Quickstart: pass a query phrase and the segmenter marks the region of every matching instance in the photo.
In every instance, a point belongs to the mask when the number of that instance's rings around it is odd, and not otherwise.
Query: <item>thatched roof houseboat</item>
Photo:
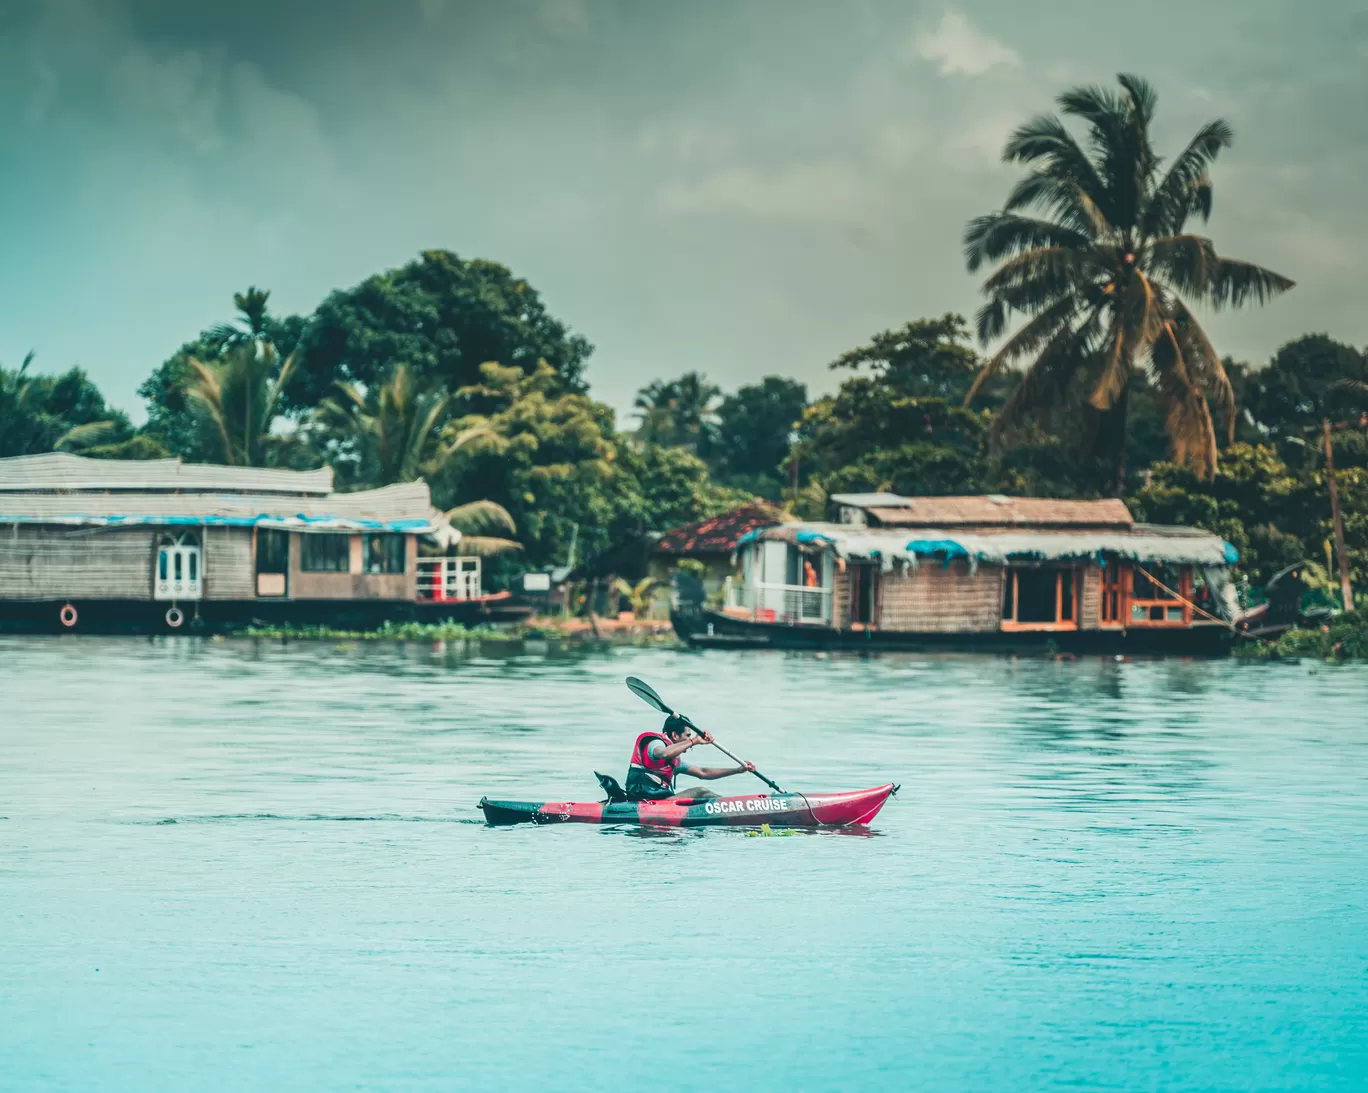
[[[384,619],[460,615],[487,601],[480,590],[480,559],[456,554],[461,536],[431,504],[427,485],[419,481],[352,493],[334,493],[331,468],[308,471],[186,464],[177,459],[145,461],[98,460],[58,452],[0,460],[0,628],[109,629],[168,629],[249,621],[372,625]]]
[[[699,645],[890,648],[979,647],[1011,649],[1046,646],[1083,651],[1219,651],[1225,648],[1238,610],[1228,568],[1239,558],[1232,545],[1201,529],[1136,523],[1120,500],[1076,501],[1005,497],[902,497],[891,494],[834,495],[832,521],[775,524],[749,532],[737,545],[740,574],[729,581],[723,608],[680,603],[675,626],[686,641]]]

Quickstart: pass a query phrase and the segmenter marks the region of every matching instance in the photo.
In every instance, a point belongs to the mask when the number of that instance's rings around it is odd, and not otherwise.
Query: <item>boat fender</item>
[[[76,625],[78,618],[78,613],[75,607],[71,604],[67,603],[59,610],[59,620],[62,626],[69,629]]]
[[[167,612],[165,618],[167,625],[174,629],[181,627],[184,622],[184,614],[180,608],[173,606]]]

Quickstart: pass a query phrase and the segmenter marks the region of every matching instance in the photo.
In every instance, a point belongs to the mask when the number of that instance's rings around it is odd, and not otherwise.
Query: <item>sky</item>
[[[1204,120],[1225,116],[1236,138],[1215,169],[1215,211],[1208,229],[1222,253],[1268,265],[1299,284],[1267,307],[1209,317],[1217,350],[1258,364],[1289,338],[1317,331],[1360,346],[1368,343],[1368,0],[1150,0],[1146,3],[867,0],[251,0],[0,0],[0,362],[13,367],[32,349],[37,371],[84,367],[115,404],[142,418],[136,386],[186,339],[231,316],[233,292],[267,287],[275,311],[309,313],[326,294],[436,247],[503,262],[541,291],[549,310],[596,346],[586,372],[594,394],[628,415],[635,390],[651,380],[698,369],[728,390],[774,373],[800,377],[816,393],[836,386],[829,362],[878,331],[954,310],[970,316],[981,303],[977,279],[965,270],[960,239],[967,220],[1000,206],[1019,170],[1000,162],[1004,138],[1066,88],[1136,71],[1158,87],[1157,147],[1173,155]]]

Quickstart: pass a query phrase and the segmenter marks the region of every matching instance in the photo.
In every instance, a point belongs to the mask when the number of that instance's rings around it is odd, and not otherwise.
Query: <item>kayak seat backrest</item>
[[[595,775],[606,796],[606,803],[626,803],[628,799],[626,794],[616,779],[610,776],[595,771]]]

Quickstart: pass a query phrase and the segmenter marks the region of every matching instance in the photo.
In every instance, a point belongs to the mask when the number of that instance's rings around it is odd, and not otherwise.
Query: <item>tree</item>
[[[1267,367],[1249,377],[1248,409],[1255,422],[1274,437],[1305,437],[1309,432],[1320,428],[1321,419],[1357,409],[1361,399],[1355,399],[1355,384],[1368,383],[1368,356],[1323,334],[1312,334],[1291,341],[1279,348]]]
[[[195,340],[188,342],[153,371],[137,391],[147,404],[148,419],[143,432],[171,451],[190,461],[205,462],[221,458],[221,443],[212,430],[205,430],[202,409],[188,394],[198,379],[191,360],[207,364],[221,363],[229,353],[251,344],[259,353],[269,349],[277,361],[289,360],[295,349],[306,320],[296,316],[275,317],[268,310],[269,293],[253,287],[233,297],[239,316],[232,322],[218,324],[202,332]],[[282,388],[278,395],[276,409],[280,414],[297,416],[314,408],[314,403],[291,398],[291,392]]]
[[[722,391],[699,372],[688,372],[671,381],[654,381],[639,390],[633,405],[639,410],[640,424],[637,435],[641,442],[669,447],[684,447],[698,453],[710,447],[714,440],[717,423],[717,403]]]
[[[1012,361],[1032,362],[995,421],[995,438],[1029,421],[1047,423],[1059,415],[1093,414],[1090,447],[1108,439],[1115,454],[1115,492],[1125,487],[1128,398],[1134,376],[1147,371],[1162,404],[1174,459],[1210,479],[1217,467],[1217,442],[1209,402],[1215,401],[1233,435],[1235,410],[1230,380],[1187,300],[1218,308],[1264,301],[1292,287],[1293,281],[1255,264],[1220,257],[1210,239],[1185,230],[1193,216],[1206,220],[1212,207],[1211,165],[1233,134],[1223,119],[1205,124],[1165,172],[1149,136],[1157,97],[1145,80],[1121,74],[1119,94],[1099,87],[1070,89],[1056,100],[1062,113],[1087,125],[1087,151],[1056,115],[1040,116],[1019,128],[1008,140],[1003,158],[1033,168],[1012,190],[1003,210],[973,219],[964,234],[968,268],[975,272],[988,262],[999,266],[983,285],[988,301],[977,315],[977,333],[985,346],[1005,333],[1013,313],[1027,318],[982,368],[965,405]]]
[[[582,394],[566,391],[561,377],[547,364],[527,376],[520,368],[487,363],[481,367],[481,381],[453,393],[454,415],[444,436],[484,423],[495,433],[497,443],[463,447],[432,483],[437,504],[452,504],[458,493],[488,498],[504,507],[516,522],[529,564],[564,564],[573,535],[579,559],[597,556],[629,534],[669,528],[726,510],[751,498],[712,485],[703,462],[685,450],[638,444],[616,432],[611,408]]]
[[[363,393],[355,384],[338,382],[339,395],[321,403],[315,421],[324,432],[331,463],[350,488],[368,488],[434,477],[462,447],[494,436],[487,427],[477,424],[444,441],[441,435],[451,398],[433,383],[423,384],[407,364],[400,364],[387,383]]]
[[[430,250],[403,267],[374,275],[355,287],[331,293],[310,318],[300,341],[300,368],[291,397],[295,404],[312,405],[329,395],[338,380],[372,387],[386,382],[396,361],[406,361],[422,381],[443,385],[449,391],[480,383],[480,365],[495,360],[529,375],[545,360],[565,391],[583,392],[582,368],[593,347],[548,314],[538,292],[503,265],[490,261],[463,259],[448,250]]]
[[[848,351],[831,364],[832,369],[869,367],[874,372],[885,376],[890,389],[908,397],[961,401],[973,385],[982,363],[968,343],[970,333],[963,317],[951,312],[938,319],[916,320],[895,331],[886,331],[874,336],[870,344]]]
[[[0,456],[34,454],[61,449],[95,457],[147,458],[166,453],[130,443],[135,433],[125,413],[109,408],[98,388],[79,367],[56,376],[30,374],[28,370],[34,357],[30,352],[17,370],[0,369]]]
[[[199,410],[202,449],[209,452],[213,461],[236,466],[272,466],[286,462],[301,449],[299,436],[272,433],[284,387],[288,384],[297,360],[293,354],[278,368],[274,347],[247,341],[230,348],[219,361],[211,364],[189,357],[190,376],[184,392],[188,402]]]
[[[704,453],[713,477],[729,486],[743,488],[772,500],[778,500],[785,483],[781,466],[788,457],[796,436],[796,430],[807,404],[807,387],[799,381],[778,376],[766,376],[757,385],[745,385],[723,399],[717,410],[716,437]]]

